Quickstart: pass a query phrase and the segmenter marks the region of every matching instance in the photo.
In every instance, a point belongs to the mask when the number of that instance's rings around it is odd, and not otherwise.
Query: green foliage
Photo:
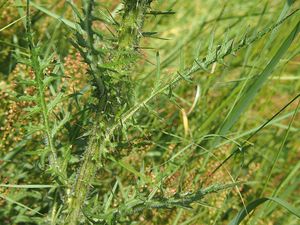
[[[285,208],[291,213],[295,215],[300,218],[300,216],[299,211],[292,206],[286,202],[278,198],[266,197],[268,198],[261,198],[257,199],[249,204],[246,208],[242,209],[238,214],[230,223],[230,225],[238,225],[246,216],[248,214],[252,211],[258,206],[263,203],[267,201],[273,201]]]
[[[90,0],[62,2],[19,0],[12,2],[0,2],[1,21],[0,30],[1,55],[0,60],[0,170],[0,220],[5,224],[211,224],[239,224],[243,221],[250,224],[264,224],[277,222],[281,224],[299,224],[299,218],[299,151],[299,51],[299,2],[287,1],[275,5],[269,1],[197,1],[154,1],[148,0],[98,1]]]

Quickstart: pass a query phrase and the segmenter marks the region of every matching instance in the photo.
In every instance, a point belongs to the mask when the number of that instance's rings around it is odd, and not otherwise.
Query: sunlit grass
[[[299,1],[243,1],[185,1],[181,0],[159,1],[140,0],[108,1],[19,1],[0,1],[0,170],[0,224],[233,224],[299,224],[299,207],[299,155],[300,141],[299,104],[300,76]]]

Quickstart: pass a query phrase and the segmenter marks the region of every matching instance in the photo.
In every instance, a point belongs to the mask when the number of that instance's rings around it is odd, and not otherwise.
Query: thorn
[[[172,15],[176,13],[175,11],[153,11],[155,10],[151,11],[145,14],[150,14],[155,16],[160,15]]]

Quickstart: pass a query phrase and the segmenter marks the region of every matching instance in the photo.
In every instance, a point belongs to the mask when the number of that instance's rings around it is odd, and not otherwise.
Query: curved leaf
[[[260,205],[265,202],[269,200],[274,202],[278,204],[286,209],[291,213],[300,218],[300,210],[299,210],[295,208],[291,205],[285,201],[279,198],[273,197],[263,197],[265,198],[260,198],[255,200],[246,206],[246,208],[244,208],[241,210],[239,212],[236,216],[229,224],[230,225],[237,225],[252,211]]]
[[[222,135],[226,135],[228,131],[232,128],[242,114],[252,102],[253,100],[259,92],[259,91],[268,79],[271,74],[275,68],[294,41],[300,31],[300,22],[298,22],[295,27],[288,36],[269,63],[267,65],[263,71],[254,81],[247,89],[245,93],[241,97],[229,115],[224,122],[220,129],[219,134]]]

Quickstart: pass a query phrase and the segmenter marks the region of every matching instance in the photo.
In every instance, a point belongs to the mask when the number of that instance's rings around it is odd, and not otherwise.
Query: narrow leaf
[[[271,74],[274,69],[293,42],[300,30],[300,22],[297,23],[297,24],[278,50],[274,57],[272,59],[255,81],[250,85],[246,91],[241,97],[227,118],[221,128],[219,132],[220,135],[226,135],[226,134],[236,122],[253,100],[259,91],[260,89],[267,80]]]
[[[237,225],[252,211],[258,207],[258,206],[267,201],[272,201],[278,204],[286,209],[291,213],[300,218],[300,210],[299,210],[295,208],[291,205],[285,201],[279,198],[269,197],[263,197],[265,198],[260,198],[255,200],[246,206],[246,208],[243,208],[230,223],[229,225]]]
[[[41,6],[40,6],[37,4],[31,1],[30,4],[35,8],[48,15],[49,16],[61,21],[66,25],[71,28],[74,29],[76,29],[76,27],[75,23],[72,22],[56,14]]]
[[[60,94],[56,94],[58,95],[49,103],[47,107],[48,109],[48,113],[51,113],[52,111],[58,103],[62,101],[63,97],[63,93],[58,93]]]
[[[69,121],[70,117],[70,113],[68,111],[64,118],[60,121],[59,122],[58,124],[55,124],[54,128],[52,130],[52,137],[54,137],[59,130]]]

